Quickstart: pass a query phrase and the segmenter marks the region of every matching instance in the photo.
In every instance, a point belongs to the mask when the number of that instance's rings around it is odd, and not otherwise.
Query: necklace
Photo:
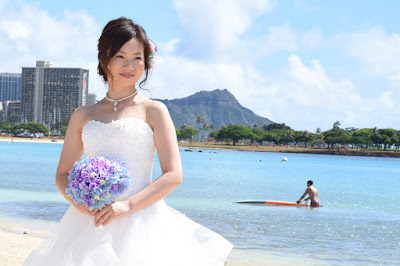
[[[135,92],[130,95],[125,97],[121,99],[116,100],[114,99],[109,98],[106,93],[106,96],[105,96],[107,100],[112,101],[113,101],[114,109],[114,111],[117,111],[117,106],[119,102],[129,98],[132,97],[137,94],[137,89]]]

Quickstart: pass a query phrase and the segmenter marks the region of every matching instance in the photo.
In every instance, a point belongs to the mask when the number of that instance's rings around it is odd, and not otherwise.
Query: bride
[[[150,100],[137,92],[146,81],[151,67],[151,59],[154,47],[147,37],[143,28],[129,19],[122,17],[107,23],[98,42],[98,71],[108,85],[108,91],[105,98],[93,106],[84,106],[75,110],[70,120],[56,174],[56,184],[60,192],[71,205],[60,222],[57,232],[52,236],[39,248],[31,253],[23,265],[135,265],[144,266],[169,265],[173,266],[184,265],[223,265],[232,247],[231,243],[216,233],[196,223],[165,204],[163,198],[182,183],[182,169],[175,129],[167,108],[161,102]],[[65,190],[68,185],[68,175],[75,162],[80,160],[84,152],[86,157],[103,156],[107,158],[125,162],[129,173],[133,180],[129,187],[109,205],[102,209],[90,211],[86,205],[78,205],[66,195]],[[162,174],[152,183],[152,172],[156,150],[159,159]]]

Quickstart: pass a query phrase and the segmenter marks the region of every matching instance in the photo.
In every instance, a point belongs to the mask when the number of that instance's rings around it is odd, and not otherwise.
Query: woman
[[[162,103],[151,100],[138,93],[136,85],[145,71],[143,80],[138,84],[140,88],[147,79],[151,65],[152,47],[143,28],[129,19],[123,17],[109,22],[104,29],[98,43],[98,71],[108,85],[107,96],[94,106],[80,107],[72,115],[66,135],[56,175],[56,184],[60,192],[71,205],[62,219],[57,233],[40,248],[30,255],[24,265],[183,265],[223,265],[232,247],[229,242],[217,234],[197,224],[166,205],[162,199],[182,182],[182,169],[174,126],[167,109]],[[90,211],[85,205],[78,205],[66,195],[65,190],[68,185],[68,175],[75,162],[80,160],[83,153],[88,157],[103,156],[107,158],[125,162],[133,181],[121,196],[117,197],[113,203],[100,210]],[[163,174],[152,183],[152,170],[156,149]]]

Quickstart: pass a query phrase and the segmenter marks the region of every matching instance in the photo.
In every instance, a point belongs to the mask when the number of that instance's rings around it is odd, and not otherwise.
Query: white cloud
[[[150,83],[154,91],[156,98],[178,98],[187,96],[200,90],[212,90],[218,88],[228,88],[236,97],[242,105],[252,110],[256,113],[277,122],[284,122],[292,126],[296,129],[307,129],[312,131],[319,127],[325,130],[331,128],[333,123],[338,120],[342,122],[342,127],[370,127],[374,126],[388,127],[380,117],[393,117],[390,123],[400,120],[394,116],[399,114],[400,106],[393,98],[394,94],[386,90],[376,99],[367,99],[349,78],[335,77],[327,72],[319,60],[313,58],[307,66],[298,55],[289,55],[287,67],[273,74],[259,72],[250,62],[244,63],[235,63],[228,61],[224,63],[207,63],[172,53],[161,57]],[[321,30],[310,30],[301,37],[286,23],[280,27],[270,28],[269,34],[261,39],[267,48],[263,48],[266,54],[282,50],[297,50],[300,46],[309,48],[323,44]],[[393,75],[391,79],[396,80],[397,75]],[[175,39],[172,43],[179,43]],[[242,40],[243,44],[248,40]],[[252,40],[255,44],[258,40]]]
[[[20,66],[24,67],[35,66],[36,60],[41,60],[52,61],[54,66],[63,67],[80,67],[90,70],[89,92],[102,92],[104,95],[104,87],[97,76],[97,39],[101,32],[101,28],[96,23],[94,19],[84,11],[73,12],[68,10],[64,10],[64,17],[60,19],[54,17],[42,10],[36,5],[22,2],[18,5],[12,6],[7,6],[7,1],[0,11],[0,37],[1,41],[0,46],[2,53],[0,63],[0,72],[20,72]]]
[[[185,97],[200,90],[209,90],[226,88],[233,93],[242,105],[265,117],[277,122],[284,122],[297,130],[306,129],[313,131],[319,127],[325,130],[331,128],[334,122],[339,120],[343,127],[388,127],[388,123],[393,124],[400,123],[400,107],[396,98],[400,93],[394,90],[384,89],[379,93],[377,98],[369,98],[363,95],[364,91],[355,84],[353,80],[344,77],[330,68],[326,69],[319,59],[313,59],[305,63],[299,55],[292,54],[288,57],[287,66],[282,70],[277,69],[274,74],[263,73],[254,66],[254,60],[275,54],[280,51],[297,52],[304,55],[304,50],[321,49],[334,49],[336,53],[345,46],[350,56],[366,63],[369,72],[376,68],[396,82],[400,71],[397,67],[397,35],[378,34],[379,30],[373,29],[364,34],[340,34],[333,38],[324,39],[322,30],[315,28],[299,34],[289,23],[278,26],[270,26],[266,35],[250,40],[242,36],[252,22],[245,19],[238,22],[242,27],[224,31],[221,36],[217,36],[221,28],[210,28],[212,23],[220,23],[207,17],[202,20],[189,16],[189,12],[183,14],[191,18],[185,21],[186,17],[181,17],[184,25],[195,25],[189,34],[192,42],[202,39],[200,51],[210,51],[208,60],[199,59],[183,53],[177,48],[183,41],[172,40],[167,46],[165,55],[161,55],[150,84],[156,98],[176,98]],[[229,60],[229,57],[237,59],[237,54],[232,53],[231,47],[242,47],[240,53],[247,55],[251,59],[239,61]],[[208,32],[196,31],[197,27],[203,26]],[[179,5],[180,13],[188,10]],[[378,46],[384,46],[388,49],[376,50]],[[257,51],[257,55],[251,55],[250,51]],[[344,65],[339,71],[346,70]],[[375,32],[375,36],[367,36]]]
[[[240,38],[250,26],[255,18],[272,9],[273,3],[268,0],[212,0],[196,1],[174,0],[174,4],[180,21],[188,39],[189,45],[185,46],[185,52],[194,56],[204,57],[209,58],[210,56],[214,58],[222,55],[235,48],[240,47]]]
[[[388,78],[391,80],[400,81],[400,73],[397,73],[392,75]]]
[[[353,84],[347,80],[336,80],[329,77],[318,60],[313,60],[310,66],[306,66],[297,55],[291,55],[288,59],[288,67],[279,77],[262,75],[255,69],[237,64],[208,64],[195,61],[187,58],[170,55],[157,57],[157,66],[149,82],[154,98],[168,99],[185,97],[200,90],[227,89],[232,92],[242,105],[254,111],[258,114],[278,122],[284,122],[298,129],[330,128],[332,123],[338,120],[342,120],[343,124],[353,125],[357,111],[367,111],[364,100],[354,91]]]
[[[270,55],[282,50],[289,51],[296,51],[299,47],[298,37],[296,31],[287,23],[283,24],[285,25],[279,26],[273,26],[269,27],[269,31],[264,37],[257,39],[251,41],[253,47],[252,50],[257,52],[258,50],[257,57],[262,57]]]
[[[395,92],[387,90],[382,93],[380,97],[376,99],[363,97],[360,92],[356,89],[352,81],[341,78],[335,78],[329,75],[318,60],[312,60],[309,67],[303,63],[300,57],[292,54],[288,59],[288,66],[283,75],[271,78],[271,83],[278,88],[278,93],[266,105],[269,109],[273,108],[277,121],[283,121],[297,129],[307,129],[312,130],[319,127],[325,130],[331,128],[332,124],[337,120],[341,121],[343,127],[389,127],[388,122],[392,125],[399,122],[400,108],[396,95],[399,96],[400,92],[396,94]],[[273,99],[279,99],[278,103]],[[263,114],[262,109],[258,112]]]
[[[201,90],[205,90],[229,88],[231,91],[234,90],[244,83],[243,72],[242,66],[238,64],[203,63],[183,57],[171,55],[157,57],[156,62],[156,66],[149,81],[149,86],[153,92],[153,97],[158,98],[177,98],[184,97]]]
[[[396,33],[389,34],[385,32],[384,27],[377,26],[361,32],[346,34],[340,37],[344,38],[347,43],[347,54],[356,58],[365,64],[365,70],[370,74],[387,77],[400,72],[400,35]]]
[[[0,31],[1,31],[7,35],[11,40],[24,39],[28,37],[32,31],[32,29],[28,23],[23,23],[25,22],[14,20],[16,21],[9,21],[5,20],[1,22],[0,27]]]
[[[161,49],[163,52],[163,54],[171,54],[175,53],[178,45],[179,45],[180,41],[180,40],[176,38],[174,39],[173,39],[164,44],[161,44]]]

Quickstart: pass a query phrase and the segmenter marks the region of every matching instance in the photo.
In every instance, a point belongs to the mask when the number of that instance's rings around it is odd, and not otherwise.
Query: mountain
[[[264,124],[269,124],[273,123],[271,120],[257,115],[250,110],[240,105],[240,104],[232,94],[226,89],[217,89],[213,91],[201,91],[187,97],[173,100],[158,100],[165,104],[168,108],[175,126],[176,128],[180,128],[182,124],[189,126],[193,126],[197,128],[196,118],[201,116],[205,122],[209,125],[213,124],[217,130],[218,129],[229,124],[251,126],[255,123],[260,127]]]

